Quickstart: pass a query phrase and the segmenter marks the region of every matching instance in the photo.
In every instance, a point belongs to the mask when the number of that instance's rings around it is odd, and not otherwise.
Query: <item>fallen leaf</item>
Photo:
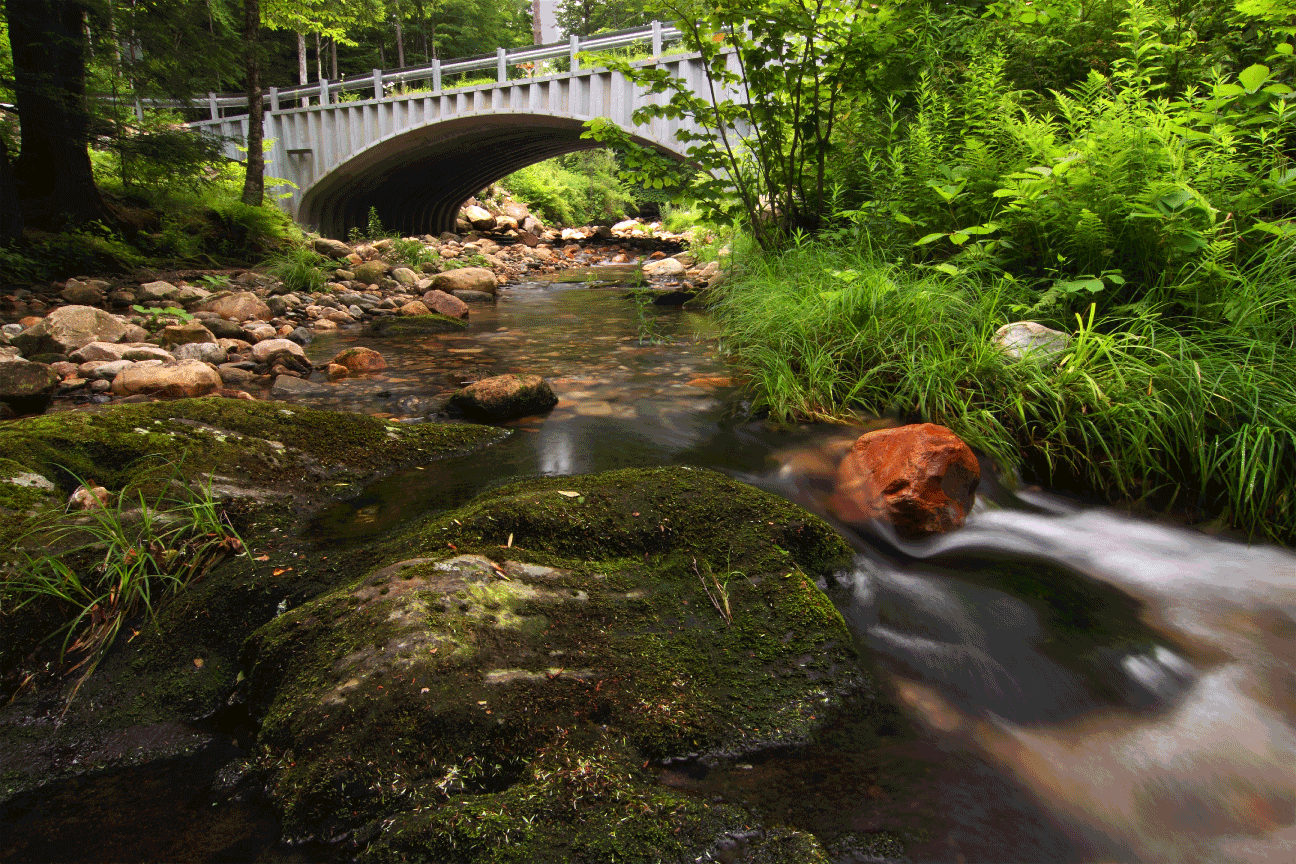
[[[201,658],[194,658],[192,662],[196,668],[201,668],[204,664],[204,660]]]
[[[574,491],[570,491],[558,490],[557,494],[567,497],[571,498],[580,497],[581,493]]]
[[[254,560],[261,561],[265,561],[269,560],[269,554],[263,554],[262,555],[255,557]]]

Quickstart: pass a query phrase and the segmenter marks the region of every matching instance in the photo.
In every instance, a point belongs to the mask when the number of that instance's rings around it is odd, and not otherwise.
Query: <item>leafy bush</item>
[[[568,154],[528,166],[502,179],[499,183],[517,199],[523,201],[547,223],[562,226],[579,226],[601,221],[619,221],[635,210],[634,198],[617,177],[618,168],[615,157],[605,149]]]

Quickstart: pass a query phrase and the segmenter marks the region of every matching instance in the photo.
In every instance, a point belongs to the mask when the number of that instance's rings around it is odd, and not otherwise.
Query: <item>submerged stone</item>
[[[671,757],[732,754],[813,738],[826,715],[848,695],[868,691],[843,621],[814,581],[850,554],[829,527],[787,502],[712,472],[687,469],[652,469],[529,481],[499,489],[452,513],[416,525],[397,544],[403,556],[280,616],[257,631],[246,644],[242,696],[262,725],[258,741],[287,839],[349,837],[363,860],[496,861],[690,861],[733,846],[742,829],[753,861],[826,862],[812,836],[754,826],[745,809],[701,802],[657,785],[648,764]]]

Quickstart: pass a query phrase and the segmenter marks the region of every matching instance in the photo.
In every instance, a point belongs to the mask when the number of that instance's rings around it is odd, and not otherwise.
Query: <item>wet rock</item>
[[[330,381],[340,380],[350,375],[350,370],[343,366],[333,363],[329,363],[326,367],[326,374]]]
[[[374,319],[370,327],[370,331],[381,336],[399,337],[462,332],[467,326],[467,321],[433,313],[425,316],[407,316],[385,315]]]
[[[456,319],[466,319],[469,315],[469,307],[464,301],[443,291],[432,289],[422,295],[422,301],[430,311]]]
[[[1012,359],[1022,359],[1029,356],[1042,360],[1050,360],[1066,350],[1071,342],[1071,336],[1063,332],[1051,329],[1032,321],[1021,321],[1004,325],[995,332],[994,344],[1002,350],[1006,356]]]
[[[428,315],[431,311],[420,299],[403,304],[398,310],[401,315],[410,316]]]
[[[333,239],[320,237],[316,238],[312,241],[312,246],[315,252],[330,258],[338,260],[346,259],[352,251],[347,243]]]
[[[226,362],[228,351],[218,343],[214,341],[210,342],[195,342],[182,344],[174,348],[172,352],[174,358],[179,360],[190,359],[195,359],[214,365],[218,365]]]
[[[38,414],[46,409],[62,378],[50,365],[31,362],[12,356],[0,357],[0,403],[6,406],[15,414]]]
[[[432,289],[454,294],[458,291],[473,291],[487,293],[493,296],[497,289],[496,277],[492,271],[484,268],[474,267],[468,267],[450,270],[439,274],[433,278]]]
[[[101,288],[75,279],[68,279],[60,293],[60,297],[69,304],[82,305],[96,305],[103,302],[104,294]]]
[[[330,362],[343,367],[352,373],[368,373],[381,371],[387,368],[387,364],[380,353],[370,348],[359,346],[345,349],[337,354]]]
[[[220,388],[222,383],[219,373],[206,363],[198,360],[179,360],[171,364],[154,364],[150,361],[135,364],[116,375],[112,383],[112,391],[118,398],[143,394],[170,397],[194,397],[206,395]]]
[[[838,467],[835,489],[828,502],[833,515],[847,523],[859,525],[875,519],[891,523],[901,534],[918,535],[949,531],[961,526],[972,506],[980,475],[979,465],[971,449],[948,428],[927,423],[874,431],[858,437]]]
[[[198,309],[214,312],[227,320],[240,322],[253,319],[260,320],[269,320],[272,316],[270,309],[255,293],[245,291],[220,295],[202,304]]]
[[[456,290],[452,295],[466,304],[477,303],[493,303],[496,295],[478,291],[466,290]]]
[[[67,355],[87,344],[97,341],[113,343],[120,341],[126,331],[126,325],[120,318],[97,308],[81,305],[69,305],[54,310],[21,333],[11,337],[11,343],[27,357],[40,354],[55,353]]]
[[[169,325],[163,328],[159,338],[160,344],[164,346],[181,345],[193,343],[216,343],[217,339],[213,333],[199,321],[191,321],[186,323]]]
[[[270,397],[275,398],[288,398],[304,395],[317,395],[327,392],[327,386],[322,383],[318,383],[290,375],[281,375],[276,377],[270,391]]]
[[[647,764],[686,754],[735,754],[808,740],[848,698],[869,693],[841,618],[813,581],[850,556],[848,549],[823,523],[784,501],[706,470],[658,469],[518,482],[411,529],[394,541],[399,557],[283,613],[245,641],[245,702],[260,731],[256,744],[271,775],[267,788],[282,818],[284,838],[352,836],[361,861],[418,860],[495,863],[506,837],[510,858],[535,862],[725,860],[709,853],[737,849],[751,861],[827,864],[813,837],[764,827],[742,807],[699,799],[660,785]],[[718,599],[729,567],[741,567],[745,578],[731,579]],[[399,781],[402,795],[378,794]]]
[[[452,395],[450,403],[469,417],[489,421],[498,421],[536,414],[550,410],[559,401],[547,381],[538,375],[516,375],[510,374],[483,379],[463,388]]]

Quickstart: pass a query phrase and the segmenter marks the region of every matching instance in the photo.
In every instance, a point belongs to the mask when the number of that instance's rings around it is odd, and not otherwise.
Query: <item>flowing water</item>
[[[985,471],[976,509],[962,530],[919,544],[886,533],[842,530],[857,551],[856,565],[825,582],[890,697],[834,716],[816,744],[735,758],[661,764],[661,783],[699,795],[746,804],[766,822],[785,822],[817,834],[838,864],[903,860],[922,861],[1086,861],[1287,862],[1296,860],[1296,621],[1296,559],[1284,551],[1219,539],[1171,525],[1134,520],[1039,491],[1012,493]],[[313,529],[322,543],[357,543],[414,515],[455,506],[492,484],[516,475],[582,473],[629,466],[688,464],[721,469],[823,512],[824,484],[842,439],[840,430],[778,430],[738,417],[735,392],[714,352],[705,317],[632,304],[616,289],[538,284],[507,290],[493,307],[474,307],[469,331],[419,342],[381,342],[345,334],[318,340],[309,351],[317,363],[352,343],[381,349],[391,367],[379,377],[328,385],[300,402],[418,418],[464,381],[508,371],[539,372],[552,382],[561,402],[548,416],[515,421],[510,439],[481,453],[405,472],[322,514]],[[27,840],[8,847],[11,860],[308,860],[310,852],[276,847],[272,819],[250,804],[212,805],[211,780],[230,749],[216,744],[180,761],[70,781],[23,796],[0,813],[0,831],[26,831]],[[134,835],[116,839],[95,820],[95,811],[118,812],[135,812]],[[148,773],[185,776],[193,789],[154,778]]]

